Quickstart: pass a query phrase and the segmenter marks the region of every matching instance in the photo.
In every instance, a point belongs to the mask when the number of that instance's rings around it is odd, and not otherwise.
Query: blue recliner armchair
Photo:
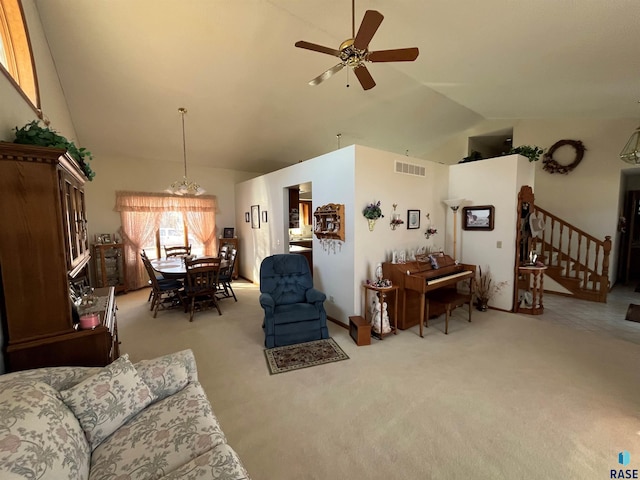
[[[326,323],[326,314],[323,303],[326,298],[325,294],[314,288],[307,260],[304,256],[297,254],[277,254],[264,259],[260,268],[260,303],[265,312],[263,327],[265,334],[265,347],[270,348],[328,338],[328,329]]]

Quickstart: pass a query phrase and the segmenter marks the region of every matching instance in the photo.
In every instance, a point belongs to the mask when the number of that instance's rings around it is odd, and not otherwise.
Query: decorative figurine
[[[382,308],[381,303],[376,297],[373,297],[371,305],[371,319],[372,330],[377,333],[387,334],[391,332],[391,330],[387,308],[387,303],[382,301]]]

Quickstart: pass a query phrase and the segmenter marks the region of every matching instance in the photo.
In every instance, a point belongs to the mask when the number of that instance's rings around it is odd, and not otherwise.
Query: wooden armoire
[[[91,330],[79,330],[73,318],[69,284],[79,277],[85,275],[90,256],[85,210],[84,187],[86,179],[78,163],[65,150],[0,142],[0,225],[0,313],[3,331],[5,363],[9,371],[55,365],[81,365],[96,366],[105,365],[118,357],[117,334],[114,301],[108,300],[101,316],[101,325]],[[104,296],[112,297],[113,292],[107,289]]]

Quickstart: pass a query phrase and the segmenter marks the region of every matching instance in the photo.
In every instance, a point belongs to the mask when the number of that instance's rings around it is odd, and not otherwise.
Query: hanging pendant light
[[[181,196],[184,195],[193,195],[197,196],[205,193],[205,190],[198,184],[189,180],[187,174],[186,142],[184,117],[187,112],[186,108],[181,107],[177,110],[181,114],[182,126],[183,153],[184,169],[184,175],[182,179],[171,184],[165,191],[172,194]]]
[[[631,136],[627,143],[619,155],[621,160],[627,163],[634,165],[640,164],[640,125],[634,132]]]

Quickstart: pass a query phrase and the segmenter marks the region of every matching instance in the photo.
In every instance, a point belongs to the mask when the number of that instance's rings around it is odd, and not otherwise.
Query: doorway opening
[[[618,232],[619,230],[617,281],[625,285],[633,282],[640,283],[640,171],[633,169],[621,172],[620,193],[620,217],[618,223]]]
[[[289,225],[288,232],[288,253],[294,253],[301,254],[306,257],[311,271],[313,275],[313,218],[312,195],[312,182],[307,182],[297,185],[292,185],[287,188],[288,192],[288,206],[287,206]]]

